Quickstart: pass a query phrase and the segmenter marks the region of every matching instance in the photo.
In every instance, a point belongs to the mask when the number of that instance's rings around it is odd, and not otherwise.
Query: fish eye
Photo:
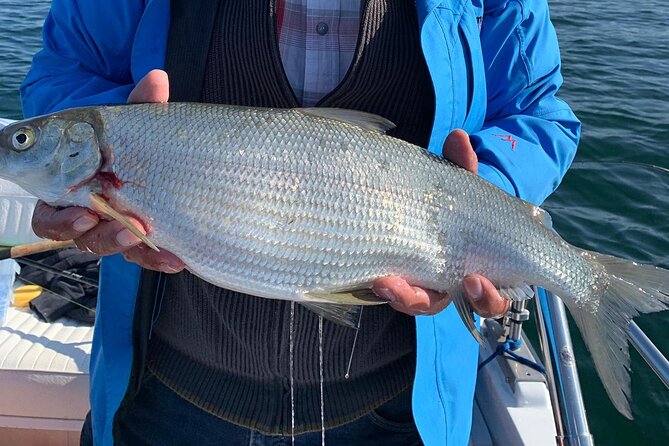
[[[35,135],[34,131],[30,128],[25,127],[19,129],[13,134],[12,139],[12,145],[15,150],[20,151],[26,150],[33,146],[35,142]]]

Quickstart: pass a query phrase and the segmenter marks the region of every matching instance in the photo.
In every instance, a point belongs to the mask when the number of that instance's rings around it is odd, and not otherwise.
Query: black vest
[[[146,273],[142,288],[146,296],[142,305],[145,322],[136,324],[137,344],[135,375],[141,375],[140,361],[148,356],[147,365],[164,383],[194,404],[222,418],[267,433],[291,433],[289,338],[291,303],[253,297],[215,287],[187,273],[163,275],[158,284],[156,276]],[[282,67],[276,36],[275,2],[264,0],[228,0],[217,3],[204,1],[173,1],[166,64],[170,79],[171,101],[194,101],[270,107],[299,107]],[[434,111],[434,94],[420,46],[415,6],[411,0],[367,0],[364,4],[357,50],[350,68],[340,85],[320,101],[318,106],[357,109],[385,116],[397,125],[390,135],[427,147]],[[382,306],[364,309],[349,380],[344,378],[356,331],[324,320],[323,330],[325,423],[328,428],[353,420],[410,387],[415,370],[415,331],[413,318]],[[294,362],[295,433],[321,429],[320,405],[318,316],[296,304],[293,322]],[[156,320],[148,346],[146,340],[149,312]],[[157,295],[164,296],[159,303],[146,303]],[[164,293],[156,293],[156,286],[164,287]]]

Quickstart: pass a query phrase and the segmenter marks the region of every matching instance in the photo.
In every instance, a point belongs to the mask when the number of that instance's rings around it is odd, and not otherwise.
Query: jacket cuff
[[[525,139],[517,134],[527,132],[527,127],[532,124],[531,117],[525,117],[513,123],[516,131],[495,126],[484,129],[471,135],[471,142],[478,157],[480,165],[487,165],[496,171],[497,179],[491,181],[511,194],[536,204],[540,203],[555,190],[562,176],[561,166],[568,166],[567,155],[573,156],[573,150],[567,151],[559,148],[566,145],[555,140],[555,134],[547,134],[546,128],[538,127],[534,129],[539,135],[538,142]],[[500,186],[500,180],[505,186]]]
[[[516,195],[515,189],[509,179],[498,169],[486,162],[479,162],[478,168],[478,172],[479,176],[487,181],[500,188],[512,196]]]

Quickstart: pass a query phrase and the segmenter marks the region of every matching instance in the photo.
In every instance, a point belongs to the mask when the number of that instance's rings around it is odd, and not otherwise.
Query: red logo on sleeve
[[[511,148],[514,152],[515,151],[517,140],[512,137],[514,136],[507,134],[508,135],[498,134],[493,134],[492,136],[498,137],[504,141],[512,143],[511,144]]]

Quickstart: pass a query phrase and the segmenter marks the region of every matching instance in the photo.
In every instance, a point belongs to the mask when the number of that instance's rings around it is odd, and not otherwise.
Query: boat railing
[[[629,338],[631,343],[668,389],[669,387],[669,361],[638,326],[633,320],[628,326],[628,330]]]
[[[542,290],[536,293],[537,299],[535,308],[540,344],[546,369],[546,373],[556,426],[557,435],[556,444],[570,446],[587,446],[594,445],[594,441],[589,429],[576,363],[565,307],[561,300],[552,294]]]
[[[557,435],[555,444],[567,446],[589,446],[595,444],[589,428],[579,380],[575,357],[565,306],[558,297],[544,290],[539,291],[535,289],[536,302],[535,309],[537,329],[546,372],[546,379],[551,400]],[[629,339],[631,343],[663,383],[669,388],[669,361],[638,326],[633,320],[628,326]],[[529,315],[526,309],[526,301],[514,302],[506,320],[508,326],[508,339],[515,340],[519,339],[523,322],[527,320]]]

